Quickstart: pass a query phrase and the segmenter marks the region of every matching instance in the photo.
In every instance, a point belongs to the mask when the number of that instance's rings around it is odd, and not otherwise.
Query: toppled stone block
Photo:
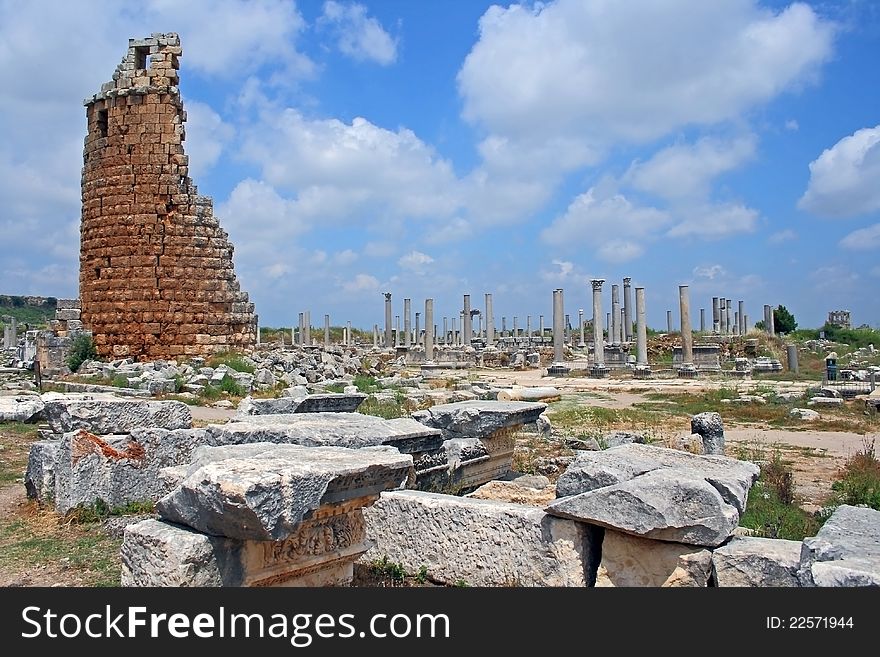
[[[712,571],[712,553],[706,549],[682,544],[645,539],[606,529],[601,544],[601,558],[596,572],[595,587],[706,587]]]
[[[820,419],[820,414],[814,410],[798,408],[792,408],[789,413],[790,417],[807,421],[812,421]]]
[[[711,547],[722,544],[733,532],[745,507],[749,489],[760,472],[755,464],[720,456],[702,456],[676,450],[636,444],[629,444],[598,452],[581,452],[557,481],[557,501],[548,506],[547,512],[649,538]]]
[[[365,526],[360,510],[303,522],[288,539],[281,541],[245,541],[203,534],[188,528],[156,520],[148,520],[126,527],[121,552],[122,565],[121,582],[122,586],[153,587],[329,586],[345,586],[351,583],[354,562],[366,551]]]
[[[43,417],[44,403],[40,397],[36,395],[26,395],[6,396],[4,395],[0,397],[0,422],[35,422]]]
[[[655,470],[624,482],[577,495],[558,499],[547,507],[547,513],[618,530],[651,539],[711,547],[722,544],[732,533],[739,521],[739,513],[736,508],[726,503],[718,490],[701,477],[690,475],[685,471]]]
[[[818,406],[841,407],[844,405],[844,398],[838,398],[821,396],[811,397],[807,404],[809,406]]]
[[[814,537],[803,539],[798,577],[803,586],[847,587],[852,586],[880,586],[880,511],[847,505],[840,505]]]
[[[527,475],[511,480],[495,480],[488,482],[466,496],[470,498],[491,500],[538,507],[543,508],[555,498],[555,489],[547,477],[540,475]]]
[[[335,447],[311,448],[294,445],[261,444],[224,447],[213,456],[211,447],[201,451],[199,460],[190,466],[187,476],[175,489],[157,502],[156,509],[163,519],[188,526],[204,533],[243,540],[276,541],[289,537],[303,521],[312,518],[321,506],[351,504],[361,499],[355,506],[365,506],[382,491],[399,487],[409,479],[413,458],[389,447],[377,447],[353,450]]]
[[[692,434],[698,434],[702,437],[703,445],[703,454],[708,455],[724,455],[724,432],[722,419],[719,413],[715,412],[705,412],[694,415],[691,421],[691,430]]]
[[[438,583],[453,584],[463,582],[472,586],[585,586],[589,544],[586,527],[579,523],[548,516],[537,508],[486,500],[473,499],[415,491],[397,491],[382,494],[378,502],[363,512],[367,523],[367,535],[375,544],[360,561],[366,564],[384,558],[400,564],[408,573],[418,573],[423,566],[429,579]]]
[[[63,513],[78,505],[92,505],[99,499],[112,508],[134,502],[153,502],[168,492],[168,486],[159,475],[161,468],[187,463],[196,447],[210,443],[211,437],[202,429],[143,429],[134,431],[129,435],[100,437],[83,430],[68,432],[58,441],[54,456],[55,488],[54,492],[56,512]],[[33,452],[40,443],[35,443],[31,460],[43,459],[43,471],[47,468],[46,461],[54,454]]]
[[[443,430],[444,439],[469,437],[488,438],[498,431],[535,422],[548,406],[540,402],[529,402],[473,400],[469,401],[437,405],[424,410],[413,412],[412,418],[428,426]]]
[[[293,413],[295,414],[257,415],[222,425],[210,425],[207,429],[215,445],[261,442],[296,444],[312,447],[327,446],[358,448],[381,445],[392,445],[404,453],[416,455],[426,451],[437,449],[442,445],[442,435],[439,430],[430,428],[409,418],[396,418],[391,420],[355,413]]]
[[[28,456],[28,461],[24,479],[26,491],[28,498],[44,502],[49,502],[55,499],[55,464],[58,445],[58,440],[41,440],[31,444]]]
[[[636,443],[643,444],[645,443],[645,439],[644,435],[636,433],[619,431],[605,433],[602,437],[602,440],[606,448],[611,448],[620,446],[626,444]]]
[[[800,585],[797,575],[800,562],[801,542],[788,540],[752,537],[734,537],[729,543],[714,550],[712,557],[716,585],[720,587],[796,587]]]
[[[192,415],[189,407],[180,401],[152,401],[109,399],[89,399],[46,395],[44,413],[51,430],[58,435],[80,429],[99,435],[124,434],[140,428],[185,429],[192,427]]]

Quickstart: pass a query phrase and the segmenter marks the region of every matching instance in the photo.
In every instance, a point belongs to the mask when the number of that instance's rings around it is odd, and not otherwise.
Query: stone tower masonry
[[[88,126],[83,165],[80,271],[80,292],[83,324],[93,332],[99,355],[117,357],[129,356],[147,360],[203,355],[253,346],[257,338],[254,307],[240,287],[233,268],[233,246],[213,215],[212,198],[199,195],[188,173],[188,159],[183,150],[185,113],[178,87],[178,61],[182,51],[177,33],[129,40],[128,51],[109,82],[85,102]]]

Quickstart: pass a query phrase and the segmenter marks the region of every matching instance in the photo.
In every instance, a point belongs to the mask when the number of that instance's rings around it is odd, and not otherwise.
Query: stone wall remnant
[[[84,102],[88,124],[82,174],[82,209],[80,267],[81,322],[93,332],[99,356],[134,357],[142,360],[204,355],[252,346],[256,340],[256,318],[247,294],[241,290],[233,265],[233,246],[213,215],[213,199],[200,195],[189,175],[188,158],[183,148],[185,114],[178,84],[178,68],[182,50],[177,33],[156,34],[144,39],[130,39],[128,50],[109,82]]]

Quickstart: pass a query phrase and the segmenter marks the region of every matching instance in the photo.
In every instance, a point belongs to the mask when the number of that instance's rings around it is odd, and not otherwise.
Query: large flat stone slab
[[[45,400],[44,414],[51,430],[58,435],[81,429],[97,435],[125,434],[139,428],[186,429],[192,427],[192,415],[188,405],[178,401],[156,401],[112,399],[87,399],[56,396]]]
[[[244,419],[251,416],[302,413],[329,412],[343,412],[350,413],[355,412],[362,402],[368,397],[364,393],[320,393],[293,397],[285,397],[265,399],[246,397],[238,406],[235,419]]]
[[[837,508],[815,536],[803,540],[798,575],[802,585],[807,586],[847,587],[852,586],[880,586],[880,510],[844,505]]]
[[[572,496],[559,498],[547,507],[547,512],[562,517],[598,525],[642,537],[685,544],[712,547],[722,544],[732,533],[739,521],[739,511],[727,502],[718,490],[703,478],[678,469],[658,469],[620,483]]]
[[[193,528],[203,533],[244,540],[273,541],[288,538],[302,522],[312,518],[321,507],[336,505],[366,506],[383,491],[400,487],[410,478],[413,458],[390,447],[351,449],[336,447],[313,448],[296,445],[265,444],[224,447],[219,454],[223,458],[193,464],[184,480],[173,490],[157,502],[156,509],[163,519]],[[210,448],[199,453],[210,460]],[[324,515],[334,512],[322,509]]]
[[[712,557],[716,585],[720,587],[796,587],[800,586],[797,574],[800,562],[801,542],[788,540],[752,537],[734,537],[725,545],[714,550]]]
[[[44,403],[40,397],[36,395],[18,395],[14,396],[0,395],[0,422],[35,422],[43,417]]]
[[[675,543],[657,541],[638,537],[611,530],[605,530],[601,548],[601,558],[596,573],[595,587],[706,587],[710,578],[712,567],[712,554],[708,549]]]
[[[717,489],[726,502],[742,513],[751,487],[759,474],[759,467],[753,463],[723,456],[711,455],[697,455],[684,451],[639,444],[627,444],[597,452],[581,451],[557,482],[557,497],[571,496],[628,481],[658,470],[672,470],[703,479]]]
[[[351,583],[354,562],[367,549],[363,517],[359,509],[347,513],[303,522],[289,539],[281,541],[248,541],[207,535],[188,528],[156,520],[148,520],[126,527],[121,552],[122,563],[121,582],[122,586],[155,587],[285,586],[345,586]]]
[[[460,438],[489,438],[498,431],[506,429],[517,428],[524,424],[534,422],[547,409],[547,404],[536,402],[499,401],[487,400],[473,400],[433,406],[427,409],[414,412],[411,417],[427,426],[442,429],[445,439]]]
[[[273,415],[259,415],[221,425],[212,425],[206,428],[213,439],[213,444],[239,444],[255,442],[265,442],[295,444],[311,447],[328,446],[358,448],[382,445],[392,445],[404,453],[415,454],[438,448],[442,445],[442,434],[439,430],[427,427],[409,418],[386,419],[355,413],[296,413]]]
[[[451,585],[463,582],[472,586],[585,586],[589,546],[588,529],[582,524],[553,517],[534,507],[415,491],[396,491],[382,494],[376,504],[364,510],[368,538],[376,543],[360,561],[367,563],[385,558],[401,565],[408,573],[417,574],[423,566],[431,580]]]

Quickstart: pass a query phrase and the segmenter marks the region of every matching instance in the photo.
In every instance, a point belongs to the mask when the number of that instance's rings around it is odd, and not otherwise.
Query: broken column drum
[[[79,283],[83,324],[92,331],[99,355],[157,360],[199,355],[251,347],[257,342],[254,308],[241,288],[233,267],[233,246],[213,213],[213,199],[200,195],[189,175],[188,158],[183,149],[185,113],[178,85],[178,70],[182,49],[176,33],[129,41],[128,50],[110,80],[85,102],[88,129],[83,153],[80,269]]]
[[[633,337],[632,304],[631,277],[623,277],[624,290],[623,309],[624,314],[623,329],[623,340],[627,342],[632,341]]]
[[[620,341],[620,312],[619,289],[618,285],[612,285],[611,292],[612,290],[611,329],[611,333],[609,341],[613,344],[618,344]]]
[[[385,316],[385,347],[389,348],[393,346],[392,311],[392,296],[390,292],[384,293],[385,304],[384,308]]]
[[[426,299],[425,304],[425,335],[424,339],[425,353],[425,361],[433,361],[434,355],[434,330],[433,307],[433,299]]]
[[[592,295],[594,362],[591,372],[592,375],[598,377],[604,376],[607,371],[605,364],[604,344],[601,319],[602,315],[602,305],[601,292],[604,279],[591,279]]]
[[[486,292],[485,297],[486,319],[486,345],[490,346],[494,345],[495,337],[494,318],[492,302],[492,294]]]

